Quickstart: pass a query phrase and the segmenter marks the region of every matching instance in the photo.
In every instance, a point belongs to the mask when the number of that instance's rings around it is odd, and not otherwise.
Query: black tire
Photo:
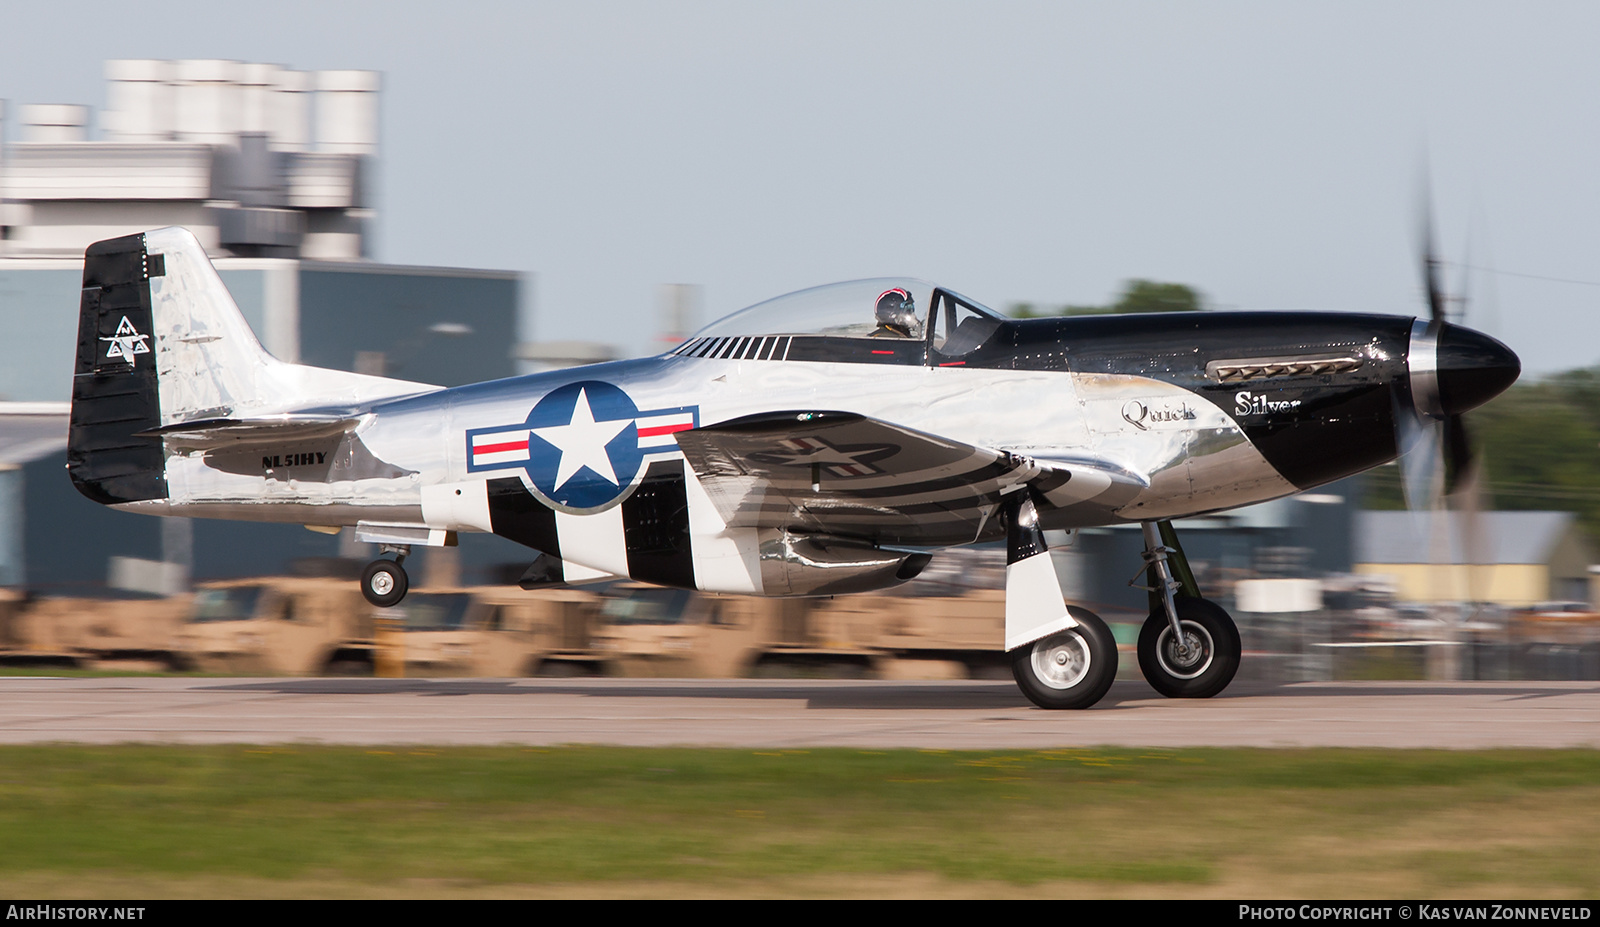
[[[1162,695],[1172,698],[1209,698],[1223,691],[1234,677],[1239,667],[1242,648],[1237,627],[1227,612],[1215,603],[1201,598],[1179,597],[1175,599],[1180,625],[1192,647],[1199,646],[1188,658],[1178,656],[1173,646],[1171,627],[1164,609],[1153,611],[1142,627],[1138,644],[1139,665],[1146,680]]]
[[[1085,609],[1069,606],[1069,614],[1080,623],[1077,627],[1058,632],[1032,644],[1017,648],[1010,655],[1013,676],[1024,695],[1037,706],[1046,709],[1083,709],[1095,705],[1106,693],[1116,677],[1118,658],[1115,640],[1107,625],[1096,615]]]
[[[361,582],[362,593],[371,604],[378,607],[391,607],[402,601],[408,590],[408,577],[402,566],[396,562],[384,559],[379,559],[372,562],[365,568]]]

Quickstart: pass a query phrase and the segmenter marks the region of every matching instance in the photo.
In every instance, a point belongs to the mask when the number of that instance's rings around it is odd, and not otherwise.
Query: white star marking
[[[109,342],[106,355],[107,359],[120,357],[128,362],[131,366],[136,365],[135,355],[149,353],[149,349],[145,342],[149,336],[138,333],[125,315],[120,322],[113,337],[101,337],[100,340]]]
[[[605,446],[631,424],[633,419],[595,422],[585,390],[581,390],[568,425],[532,429],[532,433],[559,449],[561,456],[554,488],[559,491],[579,470],[586,466],[614,484],[620,484]]]

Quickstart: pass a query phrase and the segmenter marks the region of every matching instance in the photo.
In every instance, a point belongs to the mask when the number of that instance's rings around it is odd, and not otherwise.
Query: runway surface
[[[0,743],[83,742],[426,744],[555,744],[688,745],[758,748],[816,747],[982,749],[1109,745],[1143,746],[1536,747],[1600,747],[1600,682],[1326,683],[1233,687],[1223,696],[1205,701],[1161,699],[1142,681],[1118,682],[1101,704],[1087,711],[1051,712],[1032,708],[1009,682],[901,682],[752,680],[522,679],[492,680],[90,678],[0,677]]]

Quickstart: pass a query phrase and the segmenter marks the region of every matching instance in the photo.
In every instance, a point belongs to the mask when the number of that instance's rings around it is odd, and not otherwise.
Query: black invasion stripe
[[[558,559],[561,555],[555,512],[542,504],[526,489],[518,477],[488,480],[487,492],[491,523],[494,533]]]
[[[723,344],[712,355],[717,359],[724,359],[730,354],[737,343],[738,339],[731,337],[724,340]]]
[[[682,459],[652,462],[639,486],[621,505],[629,574],[632,578],[660,585],[688,589],[696,589],[689,524],[688,504]]]
[[[705,357],[712,353],[717,346],[721,344],[721,339],[715,338],[708,338],[704,340],[700,349],[695,356],[700,357]]]

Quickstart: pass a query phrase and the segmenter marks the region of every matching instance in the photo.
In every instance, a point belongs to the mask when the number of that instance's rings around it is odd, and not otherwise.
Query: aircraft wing
[[[1001,496],[1027,483],[1043,494],[1061,487],[1074,478],[1073,470],[1052,468],[1003,450],[974,446],[852,413],[832,411],[792,411],[754,415],[677,433],[678,444],[720,514],[731,527],[787,528],[894,543],[945,543],[960,535],[971,541],[998,533],[992,521]]]

